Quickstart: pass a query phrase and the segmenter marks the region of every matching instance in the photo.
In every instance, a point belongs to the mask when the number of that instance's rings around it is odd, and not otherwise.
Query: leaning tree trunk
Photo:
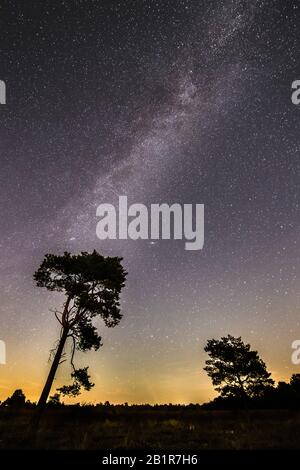
[[[61,358],[64,348],[65,344],[68,334],[68,327],[63,327],[62,334],[55,355],[54,359],[52,363],[51,368],[49,372],[48,377],[38,402],[38,408],[41,412],[44,409],[50,392]]]

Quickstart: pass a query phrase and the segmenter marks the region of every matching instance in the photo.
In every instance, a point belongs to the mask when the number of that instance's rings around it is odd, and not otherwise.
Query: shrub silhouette
[[[22,390],[23,389],[16,389],[11,396],[12,397],[8,397],[2,404],[2,406],[6,406],[14,408],[19,408],[24,407],[26,402],[26,398]]]

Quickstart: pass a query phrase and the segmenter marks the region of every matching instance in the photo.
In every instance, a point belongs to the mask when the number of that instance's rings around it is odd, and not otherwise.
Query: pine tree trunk
[[[64,327],[63,330],[58,347],[56,351],[54,359],[52,363],[51,368],[49,372],[48,377],[38,402],[38,408],[40,411],[44,409],[55,377],[61,358],[69,331],[67,327]]]

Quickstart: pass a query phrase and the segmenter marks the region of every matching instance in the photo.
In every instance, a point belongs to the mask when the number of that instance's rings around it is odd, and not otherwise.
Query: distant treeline
[[[300,373],[293,374],[289,382],[280,381],[276,385],[264,362],[259,356],[257,351],[252,350],[250,345],[243,342],[241,338],[228,335],[218,340],[214,339],[208,340],[204,349],[210,358],[206,360],[204,369],[212,381],[213,386],[220,395],[208,403],[202,404],[176,405],[172,404],[156,405],[145,404],[141,405],[130,405],[126,403],[119,405],[112,405],[108,402],[96,404],[78,403],[74,405],[66,405],[62,402],[61,397],[69,394],[69,388],[73,389],[75,385],[61,387],[43,404],[48,408],[68,407],[97,408],[101,409],[116,408],[171,409],[183,407],[211,409],[300,409]],[[41,405],[26,400],[25,395],[21,389],[17,389],[13,394],[0,404],[0,408],[34,408]],[[84,373],[80,380],[81,384],[87,377]],[[78,369],[77,373],[86,372],[86,369]],[[75,394],[71,392],[71,396],[78,396],[77,389]]]
[[[113,410],[125,409],[164,410],[178,410],[181,408],[191,409],[221,410],[244,409],[300,409],[300,374],[293,374],[289,383],[281,381],[275,386],[268,387],[260,397],[248,397],[246,400],[242,397],[232,396],[224,397],[220,396],[207,403],[201,404],[194,403],[186,404],[157,404],[153,405],[147,404],[112,404],[108,401],[96,404],[86,403],[66,404],[61,402],[58,394],[53,395],[49,400],[46,407],[50,409],[61,408],[75,408],[94,409],[113,412]],[[18,389],[9,397],[4,401],[0,403],[0,408],[21,409],[27,408],[34,409],[38,404],[27,400],[22,390]]]

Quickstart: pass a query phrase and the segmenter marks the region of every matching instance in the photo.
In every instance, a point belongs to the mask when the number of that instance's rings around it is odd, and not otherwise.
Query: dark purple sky
[[[0,204],[1,222],[0,255],[0,338],[6,342],[8,359],[0,371],[0,400],[18,386],[31,398],[37,398],[48,368],[48,353],[58,335],[58,326],[49,309],[60,305],[62,299],[35,287],[31,276],[46,252],[60,253],[96,249],[104,254],[123,256],[129,276],[122,300],[123,320],[113,331],[100,327],[104,345],[100,352],[78,356],[79,363],[88,364],[96,387],[83,399],[92,401],[131,402],[200,402],[212,396],[212,389],[203,369],[205,358],[203,348],[207,339],[229,333],[239,335],[257,349],[278,381],[300,370],[291,364],[291,342],[299,337],[299,186],[300,112],[291,101],[291,83],[300,77],[300,14],[298,1],[223,0],[219,1],[163,0],[46,2],[2,1],[0,8],[0,78],[7,84],[7,104],[0,106]],[[182,241],[100,241],[96,236],[96,206],[105,202],[116,204],[119,195],[127,195],[130,203],[201,203],[205,205],[205,248],[198,252],[187,252]],[[66,380],[68,367],[60,369],[57,385]]]

